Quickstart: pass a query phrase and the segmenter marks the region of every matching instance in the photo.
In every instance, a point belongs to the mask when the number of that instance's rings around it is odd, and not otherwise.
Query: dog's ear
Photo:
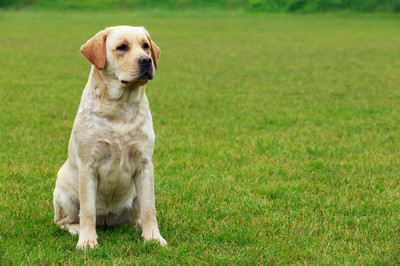
[[[152,56],[156,70],[158,67],[158,60],[160,56],[161,52],[160,48],[152,41],[151,40],[151,45],[150,47],[152,55]]]
[[[148,32],[146,30],[146,33],[147,37],[150,42],[150,46],[151,54],[154,64],[155,69],[158,69],[158,60],[160,56],[161,52],[160,48],[152,41]]]
[[[109,29],[106,29],[99,32],[85,43],[81,46],[80,51],[97,69],[101,70],[105,68],[106,62],[106,40],[109,33]]]

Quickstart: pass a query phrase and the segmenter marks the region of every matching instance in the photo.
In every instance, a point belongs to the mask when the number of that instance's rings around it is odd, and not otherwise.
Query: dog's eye
[[[129,49],[128,45],[124,44],[121,45],[116,48],[118,51],[128,51]]]
[[[149,45],[146,43],[144,43],[143,46],[142,46],[144,50],[145,50],[149,49]]]

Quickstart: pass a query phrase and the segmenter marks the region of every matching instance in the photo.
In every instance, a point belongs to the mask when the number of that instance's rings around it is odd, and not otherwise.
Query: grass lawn
[[[190,264],[250,263],[375,264],[400,262],[400,28],[399,15],[248,15],[240,13],[200,12],[182,12],[178,14],[158,11],[145,12],[95,13],[32,11],[0,11],[0,260],[4,263],[25,264],[138,263]],[[147,87],[157,138],[154,159],[156,181],[156,205],[161,233],[169,244],[166,248],[142,241],[140,232],[129,226],[98,230],[100,248],[85,253],[74,249],[78,239],[59,229],[53,222],[52,194],[58,169],[66,159],[68,139],[90,68],[89,62],[78,52],[81,44],[107,25],[145,25],[162,52],[156,77]]]

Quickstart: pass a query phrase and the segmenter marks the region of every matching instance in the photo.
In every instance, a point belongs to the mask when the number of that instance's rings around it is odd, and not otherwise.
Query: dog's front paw
[[[150,232],[146,234],[144,232],[143,235],[142,235],[145,241],[156,241],[162,246],[167,246],[167,242],[166,241],[161,235],[158,231],[157,233],[158,230],[155,230],[155,231]]]
[[[90,248],[91,249],[98,247],[98,243],[97,239],[85,239],[85,240],[80,238],[76,247],[78,249],[82,250],[86,250]]]
[[[157,240],[161,246],[167,246],[167,243],[165,239],[160,235],[158,239]]]

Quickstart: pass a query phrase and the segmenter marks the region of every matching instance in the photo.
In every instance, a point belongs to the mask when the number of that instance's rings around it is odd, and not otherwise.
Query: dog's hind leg
[[[79,233],[79,202],[78,197],[74,196],[75,189],[65,186],[70,184],[74,177],[70,175],[74,173],[69,168],[68,160],[61,168],[58,173],[58,176],[56,186],[54,190],[54,196],[53,200],[55,216],[54,214],[54,222],[62,229],[66,228],[72,235]]]

